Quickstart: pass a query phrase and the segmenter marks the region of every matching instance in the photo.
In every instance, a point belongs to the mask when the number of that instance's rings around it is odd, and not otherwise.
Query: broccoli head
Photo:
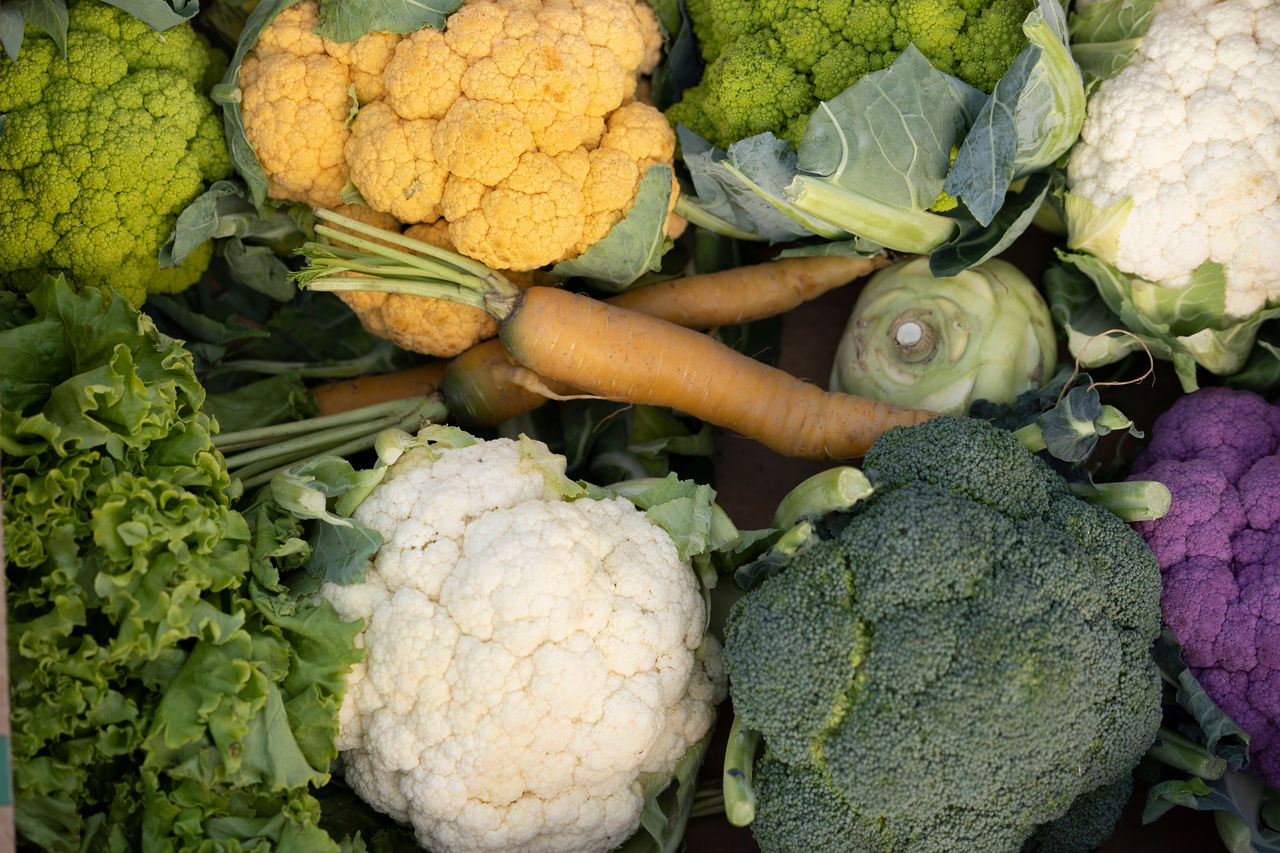
[[[161,268],[158,256],[182,209],[204,191],[207,183],[231,174],[220,118],[206,93],[226,61],[187,23],[160,34],[111,4],[82,0],[69,5],[65,59],[52,39],[28,28],[19,63],[0,66],[0,113],[8,115],[0,143],[0,288],[29,291],[48,274],[62,273],[76,286],[113,288],[137,305],[150,293],[179,291],[194,283],[208,264],[213,247],[207,242],[178,266]]]
[[[673,125],[682,123],[719,147],[768,130],[797,148],[817,101],[831,99],[866,74],[887,68],[909,44],[914,44],[937,68],[989,93],[1027,42],[1021,27],[1035,0],[690,0],[686,6],[706,67],[702,80],[666,112]],[[772,109],[762,105],[766,97],[775,98],[783,97]]]
[[[1128,794],[1133,768],[1154,739],[1161,720],[1161,682],[1150,650],[1160,631],[1160,575],[1154,556],[1135,532],[1106,510],[1074,497],[1063,479],[1009,433],[976,418],[936,418],[916,426],[890,429],[869,450],[863,468],[876,489],[869,498],[824,523],[819,541],[797,552],[787,567],[735,602],[726,625],[726,662],[737,723],[761,733],[766,750],[757,767],[754,832],[763,850],[845,850],[850,837],[864,850],[961,851],[1090,850],[1107,837]]]

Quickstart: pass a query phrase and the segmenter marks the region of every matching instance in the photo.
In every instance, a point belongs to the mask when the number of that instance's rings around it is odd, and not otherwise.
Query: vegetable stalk
[[[735,715],[727,739],[723,776],[724,813],[732,825],[741,827],[749,825],[755,819],[755,795],[752,786],[753,766],[761,738],[761,733],[750,728]]]
[[[319,416],[287,423],[221,434],[214,437],[214,445],[226,455],[226,464],[231,475],[245,491],[266,484],[279,471],[288,466],[324,455],[347,456],[373,447],[377,436],[386,429],[416,430],[423,422],[442,421],[447,415],[447,408],[437,395],[427,395],[376,404],[336,414]]]

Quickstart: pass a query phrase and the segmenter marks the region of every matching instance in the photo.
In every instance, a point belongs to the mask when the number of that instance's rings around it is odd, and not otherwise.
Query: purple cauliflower
[[[1170,489],[1173,504],[1165,518],[1134,525],[1155,553],[1163,574],[1162,610],[1165,622],[1184,648],[1185,660],[1209,696],[1250,735],[1252,768],[1269,786],[1280,787],[1280,407],[1251,392],[1216,387],[1205,388],[1179,398],[1153,425],[1151,443],[1134,463],[1129,479],[1157,479]]]

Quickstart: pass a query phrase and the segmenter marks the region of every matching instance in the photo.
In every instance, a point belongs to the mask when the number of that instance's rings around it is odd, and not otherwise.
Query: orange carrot
[[[348,411],[370,405],[409,397],[429,394],[439,389],[447,364],[442,359],[388,373],[370,375],[349,379],[334,380],[311,387],[309,391],[315,401],[320,416]]]
[[[400,292],[447,299],[482,308],[499,323],[499,338],[517,363],[541,377],[579,389],[584,394],[632,403],[666,406],[749,437],[784,455],[811,458],[848,458],[861,456],[880,433],[894,425],[910,425],[931,417],[932,413],[822,389],[743,354],[695,330],[561,289],[537,286],[522,290],[473,260],[400,236],[391,241],[413,252],[400,251],[317,224],[316,232],[356,246],[355,250],[309,243],[303,250],[311,262],[295,276],[310,289]],[[386,233],[322,209],[317,216],[374,237],[384,237]]]
[[[870,257],[824,256],[786,258],[743,267],[667,280],[611,296],[603,301],[691,328],[702,329],[751,321],[780,314],[890,263],[887,257],[879,255]],[[546,403],[547,397],[532,388],[538,378],[516,364],[497,338],[480,343],[455,357],[446,370],[440,387],[457,422],[472,428],[489,427]],[[548,381],[543,382],[560,397],[577,393],[574,389]]]
[[[605,300],[611,304],[657,317],[694,329],[704,329],[753,321],[782,314],[833,289],[865,276],[890,263],[886,255],[863,257],[832,255],[782,258],[747,266],[663,281],[620,293]]]
[[[516,309],[500,321],[500,338],[518,362],[543,377],[572,385],[587,393],[614,400],[669,407],[751,438],[784,455],[813,459],[861,457],[880,433],[895,425],[911,425],[931,417],[933,413],[823,389],[741,353],[705,334],[561,289],[538,287],[524,291]]]

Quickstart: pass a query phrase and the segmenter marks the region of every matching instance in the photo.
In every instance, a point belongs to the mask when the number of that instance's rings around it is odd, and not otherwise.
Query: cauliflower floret
[[[351,133],[347,123],[353,110],[352,92],[361,101],[381,96],[386,89],[381,74],[401,36],[376,31],[350,44],[333,43],[311,32],[320,21],[315,0],[306,0],[283,9],[264,29],[241,64],[238,80],[246,135],[268,179],[268,192],[272,197],[326,207],[338,206],[349,176],[345,150]]]
[[[344,619],[364,619],[360,641],[369,653],[349,677],[338,740],[349,784],[374,807],[413,824],[419,842],[433,851],[606,851],[638,828],[647,776],[673,773],[676,762],[708,731],[726,688],[718,644],[704,637],[707,616],[696,578],[668,535],[625,499],[564,501],[555,484],[565,462],[540,443],[500,439],[447,450],[418,447],[406,451],[353,516],[381,534],[384,540],[360,583],[321,589]]]
[[[1226,319],[1238,321],[1280,301],[1280,95],[1280,19],[1273,5],[1257,0],[1163,0],[1133,59],[1115,76],[1102,82],[1090,100],[1080,142],[1073,148],[1067,170],[1070,193],[1101,210],[1132,200],[1132,207],[1112,244],[1089,247],[1121,271],[1167,288],[1188,288],[1198,267],[1211,261],[1222,265],[1227,280]]]

